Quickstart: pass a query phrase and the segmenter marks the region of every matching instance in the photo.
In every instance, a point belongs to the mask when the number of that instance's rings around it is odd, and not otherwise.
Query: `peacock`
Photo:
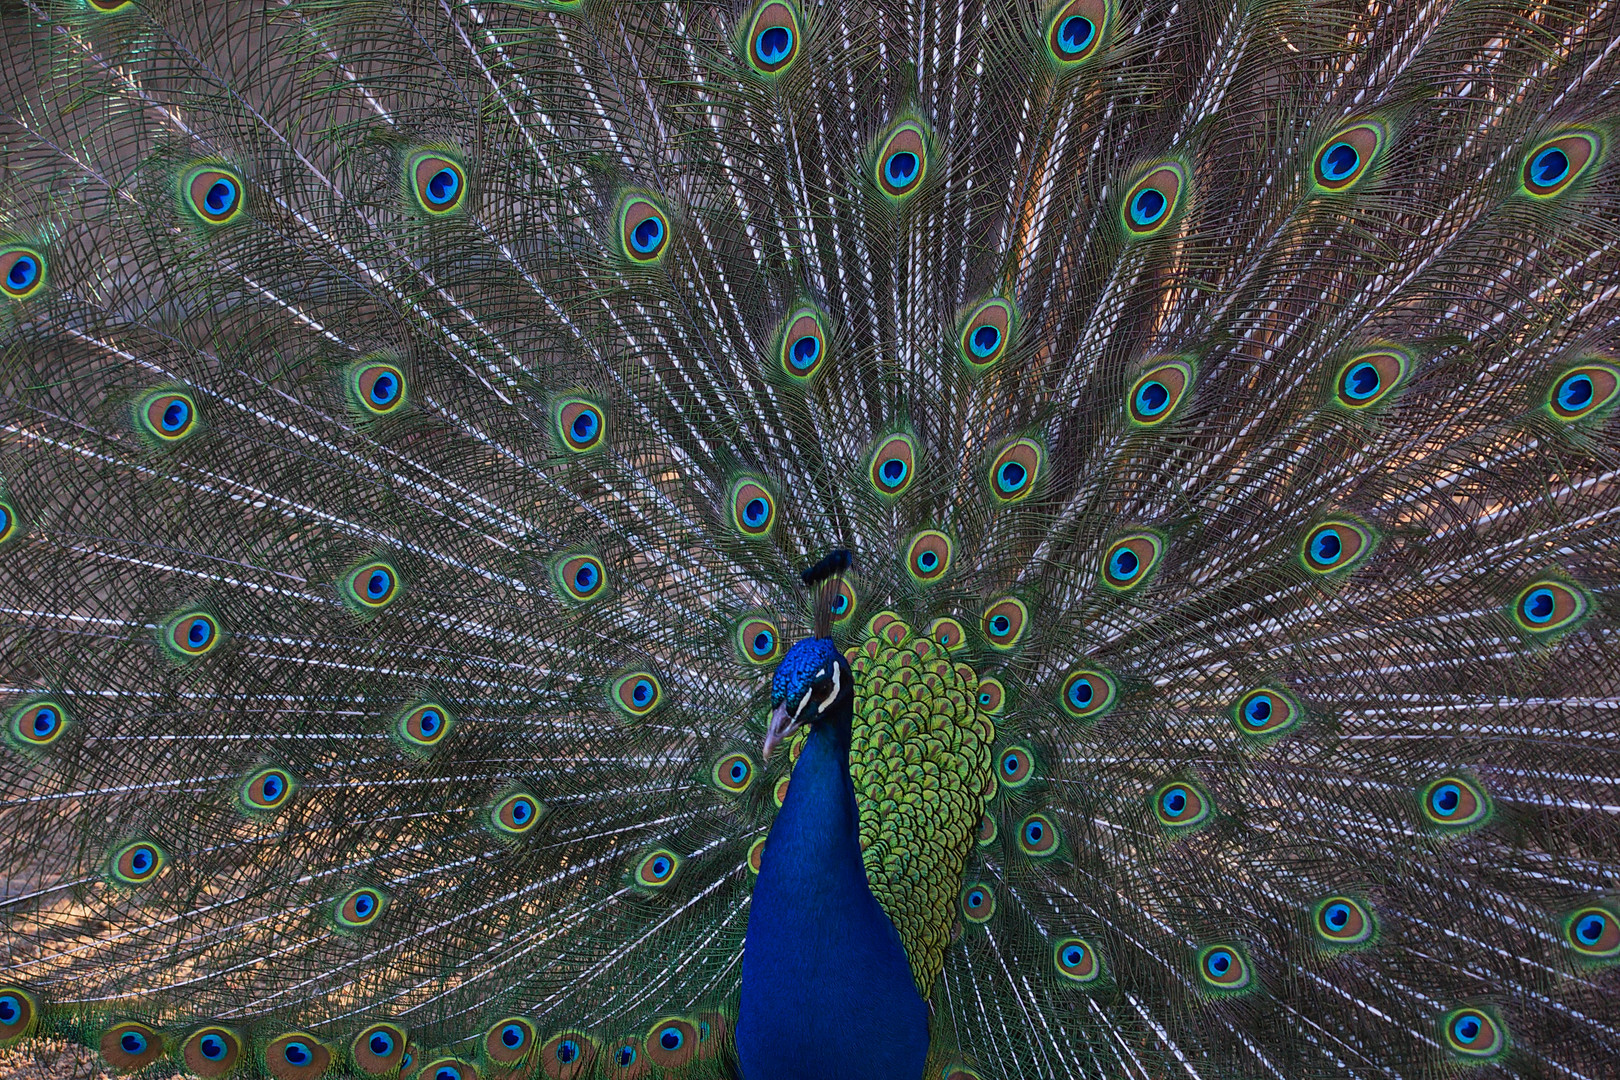
[[[1620,1033],[1620,8],[1601,0],[4,0],[0,129],[0,1049],[14,1062],[71,1043],[138,1077],[431,1080],[1162,1080],[1616,1076]]]

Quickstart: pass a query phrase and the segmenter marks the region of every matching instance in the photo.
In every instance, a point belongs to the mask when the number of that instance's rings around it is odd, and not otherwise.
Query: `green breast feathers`
[[[870,887],[900,933],[920,993],[927,999],[941,971],[955,916],[963,867],[986,802],[996,790],[991,751],[996,737],[993,720],[978,707],[978,676],[969,665],[953,661],[946,646],[916,633],[893,613],[881,612],[870,621],[865,638],[845,651],[857,680],[850,768],[860,815],[860,839]],[[790,747],[795,762],[808,732],[801,731]]]

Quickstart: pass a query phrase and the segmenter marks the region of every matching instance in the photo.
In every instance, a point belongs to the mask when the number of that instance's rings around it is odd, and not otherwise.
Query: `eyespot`
[[[1122,219],[1128,234],[1136,238],[1144,238],[1160,231],[1174,218],[1181,192],[1185,182],[1185,169],[1177,162],[1165,162],[1153,168],[1127,192],[1122,209]]]
[[[1105,585],[1116,592],[1128,592],[1139,586],[1150,577],[1162,554],[1164,544],[1155,534],[1144,532],[1127,535],[1111,544],[1104,556],[1102,580]]]
[[[556,578],[559,588],[566,599],[581,603],[602,598],[607,594],[607,577],[603,563],[597,557],[586,554],[576,554],[563,557],[556,565]]]
[[[582,399],[572,398],[561,401],[557,407],[557,422],[559,435],[563,444],[568,450],[578,453],[588,452],[601,446],[606,430],[605,414],[599,405]]]
[[[34,997],[19,987],[0,984],[0,1046],[7,1046],[33,1032],[39,1014],[38,1004]]]
[[[401,585],[400,576],[394,566],[386,561],[381,559],[368,561],[350,569],[340,581],[340,590],[347,605],[358,614],[368,615],[381,611],[397,598]]]
[[[994,817],[985,812],[981,817],[975,832],[975,839],[978,846],[987,847],[994,843],[999,833],[998,825]]]
[[[745,537],[760,538],[769,534],[775,522],[775,507],[773,498],[760,481],[749,478],[743,478],[732,485],[730,504],[732,508],[733,524]]]
[[[765,838],[761,837],[750,845],[746,859],[749,870],[752,874],[757,876],[760,871],[765,843]]]
[[[120,883],[133,886],[146,884],[156,878],[166,863],[166,857],[158,846],[148,841],[136,841],[125,845],[116,851],[110,861],[112,875]]]
[[[345,894],[335,902],[333,910],[335,920],[341,929],[359,929],[374,923],[388,904],[388,896],[373,887],[358,887]]]
[[[1005,299],[993,298],[981,303],[972,310],[963,321],[958,343],[961,357],[971,371],[980,372],[987,370],[1006,354],[1016,322],[1016,315],[1012,304]]]
[[[839,580],[837,591],[831,600],[831,613],[834,627],[845,623],[854,616],[858,606],[858,592],[847,577]]]
[[[1027,606],[1017,598],[1008,597],[991,603],[981,617],[981,631],[985,640],[992,648],[1002,651],[1013,649],[1022,638],[1028,619]]]
[[[675,878],[682,861],[680,857],[668,849],[657,849],[641,857],[634,874],[636,884],[651,889],[660,889],[670,884]]]
[[[1093,720],[1105,714],[1112,708],[1118,691],[1117,684],[1109,673],[1096,669],[1081,668],[1073,670],[1066,675],[1059,692],[1059,704],[1066,714],[1076,719]]]
[[[666,1069],[678,1068],[691,1061],[697,1052],[700,1040],[696,1026],[684,1018],[670,1017],[658,1021],[649,1032],[645,1041],[647,1056],[653,1065]]]
[[[1608,960],[1620,958],[1620,922],[1612,911],[1594,905],[1579,909],[1567,918],[1564,925],[1565,939],[1578,955],[1589,959]]]
[[[402,713],[395,724],[395,732],[407,750],[418,752],[431,751],[442,743],[454,725],[454,718],[450,711],[437,701],[428,701],[419,703]]]
[[[287,804],[296,789],[296,782],[289,772],[280,768],[264,768],[250,775],[240,788],[240,802],[250,813],[277,811]]]
[[[1547,408],[1555,419],[1567,423],[1580,420],[1611,403],[1620,389],[1620,369],[1599,363],[1587,363],[1563,373],[1550,389],[1547,398]]]
[[[975,1070],[965,1065],[953,1064],[945,1068],[942,1073],[942,1080],[982,1080],[981,1075]]]
[[[823,316],[813,308],[800,308],[785,321],[779,344],[779,358],[782,370],[791,378],[800,382],[806,382],[819,370],[828,354],[828,334]]]
[[[646,196],[630,196],[625,199],[618,215],[622,252],[631,262],[646,265],[658,262],[667,250],[670,230],[667,215]]]
[[[1001,504],[1011,504],[1022,500],[1034,491],[1044,456],[1040,444],[1031,439],[1019,439],[1002,449],[991,463],[988,479],[991,495]]]
[[[408,400],[408,383],[400,367],[393,363],[382,361],[360,362],[351,368],[347,379],[350,398],[363,417],[383,417],[402,411]]]
[[[111,14],[125,11],[133,7],[133,0],[87,0],[87,6],[98,13]]]
[[[1034,775],[1034,756],[1028,748],[1021,746],[1012,746],[1002,751],[998,758],[997,771],[998,781],[1002,787],[1015,790],[1025,786]]]
[[[149,441],[161,446],[181,442],[196,431],[198,414],[195,401],[189,394],[175,390],[161,390],[146,395],[137,402],[135,414],[139,431]]]
[[[1055,945],[1053,954],[1055,967],[1059,975],[1065,979],[1080,984],[1095,983],[1103,974],[1103,964],[1100,957],[1089,941],[1078,937],[1060,939]]]
[[[489,810],[490,826],[498,833],[511,837],[526,836],[545,816],[545,807],[528,792],[512,792],[494,801]]]
[[[370,1076],[381,1076],[392,1073],[402,1066],[408,1040],[405,1030],[395,1025],[387,1023],[376,1023],[363,1030],[351,1043],[352,1057],[361,1071]]]
[[[120,1071],[133,1071],[151,1064],[163,1055],[164,1046],[160,1037],[152,1028],[137,1022],[127,1021],[108,1028],[100,1037],[100,1051],[104,1059]]]
[[[1194,377],[1194,368],[1188,362],[1176,360],[1154,365],[1136,379],[1127,394],[1127,412],[1131,425],[1139,427],[1154,427],[1166,421],[1175,413]]]
[[[949,568],[952,556],[952,546],[948,536],[936,530],[925,530],[914,537],[907,549],[906,566],[908,572],[915,581],[926,584],[936,581],[943,577]]]
[[[1371,554],[1375,544],[1375,538],[1371,530],[1348,518],[1339,518],[1320,523],[1306,535],[1300,550],[1300,562],[1311,574],[1322,575],[1345,572],[1353,568]]]
[[[19,518],[11,504],[3,498],[0,498],[0,545],[18,535],[18,524]]]
[[[783,776],[778,780],[773,792],[774,805],[779,809],[784,805],[785,799],[789,784],[790,776]]]
[[[13,300],[25,300],[37,294],[44,288],[47,278],[47,263],[43,255],[35,249],[21,246],[0,247],[0,291]]]
[[[219,226],[234,220],[240,213],[244,203],[242,181],[235,173],[216,165],[208,165],[191,170],[182,178],[181,185],[185,205],[198,220],[209,226]]]
[[[1405,354],[1391,350],[1380,350],[1360,354],[1345,363],[1336,373],[1334,385],[1336,403],[1342,407],[1358,411],[1369,408],[1383,401],[1403,382],[1410,370],[1411,360]]]
[[[1253,738],[1268,738],[1280,735],[1297,725],[1302,713],[1297,703],[1287,694],[1268,686],[1251,690],[1240,697],[1233,707],[1232,714],[1235,725],[1242,735]]]
[[[788,4],[774,0],[761,7],[751,23],[747,39],[746,56],[754,72],[769,77],[780,75],[793,64],[799,53],[801,38],[800,26],[795,12]]]
[[[202,656],[215,649],[221,637],[217,623],[211,615],[200,611],[189,611],[170,619],[161,635],[164,646],[176,659],[185,660]]]
[[[1005,704],[1006,698],[1005,688],[1001,681],[993,677],[981,677],[978,682],[977,703],[980,712],[992,716],[1000,714]]]
[[[607,1066],[607,1076],[615,1080],[639,1080],[646,1073],[646,1060],[640,1038],[620,1038],[615,1041],[606,1056]]]
[[[948,652],[954,652],[963,647],[965,640],[965,631],[959,620],[946,616],[934,619],[927,627],[927,637],[932,641],[936,642]]]
[[[1037,858],[1049,857],[1059,850],[1061,839],[1058,828],[1050,818],[1043,814],[1037,813],[1028,816],[1020,823],[1017,840],[1019,849],[1026,855]]]
[[[467,179],[463,166],[441,153],[427,152],[412,156],[408,168],[408,173],[418,206],[432,216],[439,217],[453,213],[462,206],[467,188]]]
[[[1458,1058],[1471,1062],[1480,1062],[1500,1057],[1508,1047],[1507,1029],[1495,1018],[1483,1010],[1475,1008],[1461,1008],[1446,1014],[1441,1023],[1441,1032],[1448,1050]]]
[[[1460,776],[1452,775],[1430,781],[1421,789],[1420,806],[1425,819],[1432,825],[1449,830],[1468,829],[1484,823],[1492,810],[1490,801],[1484,789],[1469,779]]]
[[[734,752],[723,757],[712,767],[711,776],[716,785],[730,793],[739,794],[747,790],[755,774],[755,766],[748,754],[741,752]]]
[[[416,1075],[416,1080],[478,1080],[477,1071],[472,1065],[455,1058],[439,1058],[423,1065]]]
[[[869,478],[874,490],[880,495],[888,497],[897,497],[909,487],[915,478],[917,455],[914,439],[904,434],[894,434],[880,441],[872,453],[869,463]]]
[[[914,121],[905,121],[896,126],[882,142],[875,158],[873,176],[880,190],[891,199],[898,202],[919,189],[926,174],[928,164],[925,133],[921,125]]]
[[[960,894],[960,908],[964,919],[971,923],[980,924],[988,922],[994,913],[996,904],[993,889],[987,884],[978,882],[967,885]]]
[[[1183,831],[1202,824],[1208,820],[1211,812],[1211,803],[1199,789],[1187,782],[1173,781],[1157,788],[1152,797],[1152,808],[1157,818],[1162,825],[1177,831]]]
[[[1313,178],[1317,187],[1332,192],[1344,191],[1356,184],[1364,175],[1381,150],[1385,135],[1385,129],[1377,122],[1364,121],[1352,125],[1337,132],[1329,138],[1318,152],[1313,165]]]
[[[1367,943],[1373,938],[1376,927],[1372,912],[1363,903],[1349,896],[1330,896],[1314,904],[1312,915],[1312,927],[1320,942],[1331,947],[1344,947]]]
[[[1104,0],[1074,0],[1059,7],[1047,23],[1045,37],[1049,56],[1061,70],[1069,70],[1077,67],[1093,56],[1101,43],[1110,19],[1109,5]]]
[[[42,749],[50,746],[59,739],[69,723],[67,711],[55,699],[33,699],[13,710],[8,725],[9,741],[22,749]]]
[[[1535,635],[1547,635],[1571,629],[1584,617],[1589,606],[1584,595],[1562,582],[1551,579],[1543,579],[1533,583],[1520,592],[1512,608],[1513,617],[1520,627]]]
[[[206,1078],[223,1077],[231,1071],[240,1057],[242,1045],[239,1035],[229,1029],[216,1026],[206,1026],[191,1033],[182,1045],[182,1056],[188,1071],[194,1075]]]
[[[762,617],[754,616],[742,620],[736,633],[735,643],[740,655],[745,662],[755,665],[765,665],[773,663],[781,655],[781,639],[774,624]]]
[[[654,674],[644,671],[635,671],[620,677],[613,683],[612,697],[616,704],[632,717],[646,716],[658,707],[662,699],[661,683]]]
[[[1225,945],[1212,945],[1200,950],[1197,959],[1198,974],[1206,989],[1225,992],[1246,989],[1251,981],[1251,972],[1247,961],[1236,947]]]
[[[1549,198],[1560,194],[1582,174],[1599,151],[1601,144],[1599,137],[1593,132],[1578,131],[1567,133],[1537,146],[1525,157],[1521,175],[1522,188],[1528,194],[1537,198]]]
[[[565,1031],[554,1034],[540,1048],[537,1056],[543,1073],[550,1080],[571,1080],[590,1075],[590,1068],[596,1057],[597,1049],[595,1043],[584,1033],[577,1031]]]

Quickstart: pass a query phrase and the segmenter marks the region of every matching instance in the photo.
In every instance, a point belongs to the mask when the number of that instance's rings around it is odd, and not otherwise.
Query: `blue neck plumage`
[[[859,815],[848,767],[852,733],[852,706],[845,704],[813,726],[794,769],[785,802],[773,826],[765,853],[774,876],[794,882],[794,890],[804,897],[813,892],[861,892],[871,898],[859,842]],[[762,866],[761,885],[766,880]]]

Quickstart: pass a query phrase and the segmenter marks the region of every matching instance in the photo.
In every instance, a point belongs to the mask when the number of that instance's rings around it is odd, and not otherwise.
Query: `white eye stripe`
[[[832,686],[828,696],[819,704],[818,709],[823,711],[830,707],[839,696],[841,685],[841,675],[839,667],[835,665],[832,671]]]
[[[801,698],[794,712],[794,720],[797,721],[811,698],[811,690],[807,689]]]

